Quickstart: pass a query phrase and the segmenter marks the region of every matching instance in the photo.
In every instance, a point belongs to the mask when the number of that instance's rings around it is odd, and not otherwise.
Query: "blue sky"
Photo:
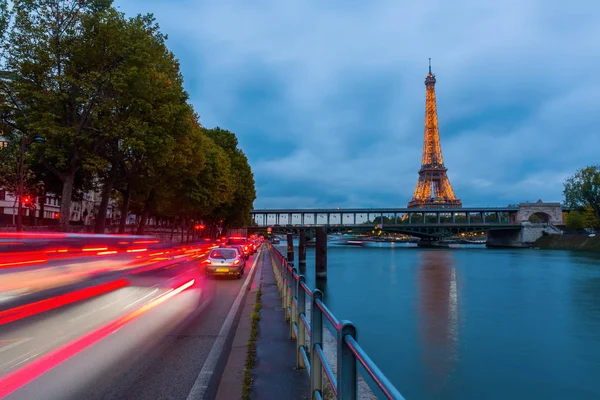
[[[168,45],[180,60],[186,88],[204,126],[226,128],[236,133],[254,171],[258,196],[254,208],[317,207],[404,207],[412,196],[421,160],[425,95],[424,81],[429,56],[437,79],[436,89],[443,156],[454,191],[466,206],[500,206],[523,201],[561,201],[563,179],[582,166],[600,163],[600,3],[596,0],[439,0],[417,1],[387,0],[272,0],[237,1],[217,0],[115,0],[115,4],[128,15],[152,12],[169,38]]]

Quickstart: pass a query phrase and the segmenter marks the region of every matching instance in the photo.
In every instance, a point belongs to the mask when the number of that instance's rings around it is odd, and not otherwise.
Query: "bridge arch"
[[[534,223],[547,223],[551,221],[552,220],[552,216],[547,213],[542,211],[538,211],[538,212],[533,213],[529,216],[528,221]]]
[[[562,207],[560,203],[545,203],[540,200],[534,203],[519,203],[519,210],[516,217],[516,222],[524,222],[528,221],[533,222],[549,222],[556,225],[561,225],[563,222]]]

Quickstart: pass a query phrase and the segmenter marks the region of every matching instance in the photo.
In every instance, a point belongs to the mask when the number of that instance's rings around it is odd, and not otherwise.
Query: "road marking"
[[[23,338],[23,339],[15,341],[12,343],[1,347],[0,349],[0,353],[15,347],[23,343],[25,343],[33,339],[31,338]]]
[[[131,303],[125,307],[123,308],[126,309],[127,309],[141,301],[152,295],[158,291],[158,289],[156,289],[141,298]]]
[[[253,272],[261,255],[263,254],[262,248],[257,255],[245,280],[223,324],[213,345],[201,370],[186,400],[203,400],[206,394],[207,389],[215,369],[223,351],[225,346],[225,342],[233,325],[233,321],[241,305],[242,300],[253,275]]]

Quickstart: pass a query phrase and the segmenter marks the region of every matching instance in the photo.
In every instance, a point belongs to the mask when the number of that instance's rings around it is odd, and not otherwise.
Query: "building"
[[[41,196],[36,199],[32,199],[24,198],[25,202],[31,205],[23,207],[24,225],[33,225],[32,217],[37,218],[36,225],[53,225],[58,224],[60,213],[61,202],[57,195],[53,193],[47,193],[46,196]],[[75,201],[71,202],[70,219],[72,225],[83,225],[90,226],[94,224],[101,200],[101,194],[98,192],[86,192],[81,201]],[[16,195],[10,193],[3,189],[0,189],[0,226],[9,226],[15,224],[17,212],[17,200]],[[111,199],[107,212],[108,223],[117,224],[119,220],[120,216],[119,208],[117,202]]]

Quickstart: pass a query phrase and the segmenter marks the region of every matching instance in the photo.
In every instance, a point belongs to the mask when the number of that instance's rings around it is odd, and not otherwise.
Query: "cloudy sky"
[[[204,126],[220,126],[236,133],[254,171],[258,194],[254,208],[315,207],[404,207],[412,196],[421,160],[425,95],[424,81],[429,56],[437,79],[436,89],[443,156],[454,191],[466,206],[500,206],[523,201],[561,201],[562,181],[579,167],[600,162],[600,2],[596,0],[430,0],[424,1],[380,0],[115,0],[115,4],[128,15],[152,12],[169,38],[169,46],[180,60],[186,88]]]

